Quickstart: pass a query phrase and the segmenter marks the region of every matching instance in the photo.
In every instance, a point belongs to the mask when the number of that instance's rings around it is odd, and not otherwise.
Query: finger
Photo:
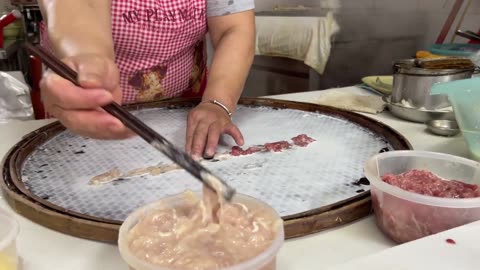
[[[68,58],[62,61],[72,69],[76,71],[77,75],[76,81],[84,88],[101,88],[101,83],[100,76],[95,75],[95,71],[99,72],[98,71],[98,64],[94,64],[91,57],[86,60],[91,64],[87,64],[91,68],[85,68],[86,65],[82,63],[79,59],[74,57],[75,58]],[[105,71],[102,72],[105,73]]]
[[[121,89],[119,85],[118,87],[115,88],[111,93],[113,97],[113,100],[119,104],[121,105],[122,103],[123,94]]]
[[[194,133],[197,126],[198,122],[193,116],[190,116],[193,114],[189,114],[189,115],[187,118],[186,140],[185,149],[186,153],[191,154],[192,152],[192,146]]]
[[[209,128],[209,125],[205,123],[201,122],[196,126],[194,133],[192,142],[192,146],[191,150],[194,157],[198,157],[202,156],[206,142]]]
[[[86,90],[76,86],[72,83],[62,78],[55,74],[51,74],[43,79],[41,83],[42,92],[47,102],[57,105],[65,109],[94,109],[103,106],[112,102],[113,100],[112,94],[105,90],[101,89],[92,89]]]
[[[224,133],[230,135],[235,141],[237,145],[242,146],[244,143],[244,139],[242,134],[238,127],[232,123],[229,123],[224,129]]]
[[[78,75],[77,80],[82,87],[87,88],[105,88],[111,92],[118,84],[119,76],[115,64],[107,59],[100,57],[90,57],[78,62],[76,58],[71,58],[66,60],[65,63],[73,69],[77,71]]]
[[[124,139],[132,136],[132,132],[125,127],[119,120],[103,111],[99,110],[65,110],[60,107],[53,106],[51,109],[53,115],[57,117],[67,128],[80,135],[98,139]]]
[[[214,156],[217,149],[218,142],[222,131],[221,126],[217,124],[211,124],[209,128],[207,138],[207,140],[205,148],[205,156],[209,158]]]

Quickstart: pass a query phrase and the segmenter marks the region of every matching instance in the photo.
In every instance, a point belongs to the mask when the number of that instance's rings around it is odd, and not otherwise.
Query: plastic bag
[[[10,74],[5,72],[0,72],[0,123],[8,122],[12,120],[34,120],[34,115],[33,108],[30,95],[30,89],[28,85],[21,81],[16,78]]]

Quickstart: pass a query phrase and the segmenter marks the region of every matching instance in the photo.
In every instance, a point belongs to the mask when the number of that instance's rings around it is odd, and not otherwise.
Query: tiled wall
[[[265,11],[272,10],[276,5],[289,6],[301,5],[312,8],[321,15],[323,7],[334,6],[340,1],[341,7],[337,11],[336,17],[341,28],[341,32],[336,38],[325,74],[321,76],[317,89],[322,89],[359,83],[362,77],[372,75],[391,74],[391,62],[397,59],[411,57],[417,50],[424,49],[434,43],[453,5],[456,0],[256,0],[256,11]],[[305,88],[305,82],[298,78],[289,79],[282,75],[268,74],[264,71],[257,71],[253,70],[245,90],[249,95],[274,93],[278,92],[278,89],[268,89],[275,85],[283,84],[287,88],[284,92],[299,91],[303,89],[293,89],[294,85]],[[461,29],[475,31],[480,30],[480,0],[472,0],[469,10],[464,19]],[[458,15],[451,32],[445,42],[450,42],[453,32],[462,13],[463,9]],[[282,78],[284,83],[272,83],[275,77]],[[463,38],[457,37],[455,42],[466,42]],[[464,7],[468,1],[465,0]]]

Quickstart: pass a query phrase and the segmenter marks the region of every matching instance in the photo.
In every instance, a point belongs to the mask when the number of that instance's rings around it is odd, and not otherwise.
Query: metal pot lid
[[[461,73],[473,73],[476,68],[462,69],[429,69],[425,68],[417,67],[415,63],[415,59],[403,59],[401,60],[395,61],[393,65],[394,73],[395,74],[416,75],[437,76],[449,75]]]

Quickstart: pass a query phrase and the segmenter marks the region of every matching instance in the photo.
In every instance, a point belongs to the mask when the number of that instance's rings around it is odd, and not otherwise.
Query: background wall
[[[390,74],[392,61],[413,56],[417,50],[424,49],[434,43],[455,1],[451,0],[341,0],[337,1],[329,0],[256,0],[256,12],[272,11],[275,6],[295,6],[302,5],[313,9],[302,14],[311,16],[323,14],[326,8],[333,7],[340,3],[341,7],[336,10],[336,18],[341,28],[340,33],[336,36],[327,68],[324,74],[319,77],[315,86],[308,82],[308,69],[302,65],[286,59],[274,59],[262,57],[256,57],[255,64],[251,72],[245,88],[244,95],[253,96],[301,91],[317,89],[322,89],[359,83],[363,76]],[[476,31],[480,28],[480,0],[473,0],[466,16],[460,29]],[[296,75],[289,75],[268,71],[269,66],[282,67]],[[463,11],[463,7],[452,28],[452,33]],[[466,42],[463,38],[457,37],[455,42]],[[451,39],[451,33],[445,42],[449,43]]]

